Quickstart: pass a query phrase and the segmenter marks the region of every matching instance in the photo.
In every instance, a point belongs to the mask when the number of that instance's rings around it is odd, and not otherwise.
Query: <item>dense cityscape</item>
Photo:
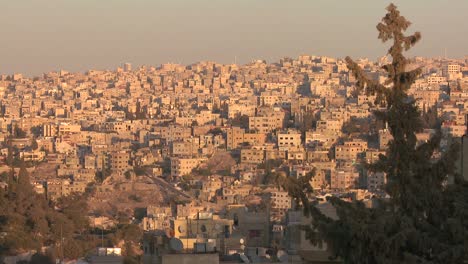
[[[329,248],[312,243],[302,226],[310,222],[310,216],[303,212],[303,201],[284,185],[284,181],[306,179],[311,190],[303,194],[324,215],[331,219],[340,218],[329,197],[348,202],[361,201],[366,208],[376,208],[378,201],[387,199],[387,173],[370,169],[368,165],[376,162],[389,151],[389,144],[393,139],[389,124],[376,117],[375,113],[387,109],[377,96],[359,90],[360,81],[350,69],[347,59],[302,54],[297,58],[284,58],[276,62],[256,60],[244,65],[224,64],[208,61],[185,65],[170,63],[154,66],[133,66],[129,62],[114,70],[89,70],[83,73],[62,70],[31,78],[19,74],[0,75],[0,139],[1,143],[0,208],[0,262],[11,263],[50,263],[295,263],[342,263],[332,257]],[[421,69],[421,73],[407,92],[418,108],[422,128],[416,132],[416,147],[429,142],[433,136],[440,135],[440,149],[431,155],[435,161],[456,142],[460,148],[455,161],[455,172],[468,181],[468,143],[467,136],[468,98],[468,57],[456,59],[413,57],[408,62],[407,70]],[[365,58],[354,61],[372,82],[385,86],[388,75],[383,66],[393,63],[389,55],[374,61]],[[449,175],[443,185],[455,184],[455,176]]]

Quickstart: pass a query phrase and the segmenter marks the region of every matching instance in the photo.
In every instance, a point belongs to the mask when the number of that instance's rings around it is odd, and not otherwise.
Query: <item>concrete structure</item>
[[[161,264],[188,264],[197,263],[216,264],[220,263],[219,260],[219,255],[217,254],[170,254],[166,255],[163,255]]]
[[[181,158],[173,157],[175,158],[171,158],[171,176],[174,177],[179,177],[190,174],[191,173],[193,169],[197,168],[199,165],[203,160],[204,159],[196,158]]]

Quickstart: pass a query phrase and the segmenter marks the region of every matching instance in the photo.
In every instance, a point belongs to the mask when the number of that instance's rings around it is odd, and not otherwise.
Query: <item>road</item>
[[[166,192],[169,191],[178,195],[186,199],[191,200],[194,198],[184,192],[179,190],[175,187],[163,179],[159,177],[156,177],[149,172],[146,172],[146,174],[153,182],[159,186],[161,186]]]

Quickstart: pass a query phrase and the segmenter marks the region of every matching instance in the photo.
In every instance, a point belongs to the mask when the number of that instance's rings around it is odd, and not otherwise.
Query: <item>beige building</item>
[[[318,120],[316,126],[316,130],[319,132],[327,131],[340,132],[343,124],[343,120]]]
[[[268,209],[261,211],[250,211],[243,205],[229,205],[227,208],[227,218],[233,219],[233,226],[235,229],[235,233],[232,235],[237,237],[236,241],[236,245],[231,245],[231,247],[240,246],[238,242],[240,237],[245,240],[245,246],[250,247],[270,247],[270,213]]]
[[[461,137],[465,135],[467,131],[467,129],[466,125],[457,125],[453,123],[446,122],[442,124],[442,131],[445,135],[449,135],[453,137]]]
[[[305,225],[310,225],[312,219],[304,216],[302,211],[288,211],[288,218],[286,234],[286,238],[287,242],[286,247],[288,251],[296,252],[301,256],[301,261],[292,263],[310,263],[319,264],[336,263],[334,264],[343,263],[339,260],[331,260],[330,258],[332,254],[330,249],[324,240],[320,245],[313,245],[307,237],[306,231],[301,227]],[[316,206],[323,214],[332,219],[337,220],[338,218],[335,208],[330,203],[326,202],[325,203],[321,203]]]
[[[171,229],[174,230],[174,237],[179,238],[182,242],[185,250],[194,250],[197,242],[203,241],[208,242],[213,242],[212,246],[222,251],[224,246],[223,244],[224,240],[232,234],[234,221],[229,219],[222,219],[217,216],[207,212],[198,212],[195,219],[187,218],[171,219]]]
[[[171,176],[174,177],[179,177],[190,174],[191,173],[193,169],[197,168],[203,161],[203,159],[197,158],[182,158],[174,157],[172,158],[171,159]]]
[[[427,77],[427,83],[430,84],[430,85],[443,83],[447,81],[447,78],[442,76],[439,76],[435,74],[433,74]]]
[[[172,144],[172,154],[176,156],[196,156],[198,153],[200,145],[200,140],[201,139],[192,137],[187,139],[183,141],[173,141]]]
[[[244,143],[248,144],[252,146],[256,145],[260,145],[266,142],[266,134],[264,133],[246,133],[244,129],[237,127],[233,127],[227,130],[227,149],[234,149],[239,147]]]
[[[219,260],[219,254],[217,253],[213,253],[209,254],[167,254],[162,256],[162,260],[161,264],[188,264],[197,263],[216,264],[220,263]]]
[[[350,141],[344,142],[344,144],[343,145],[339,145],[335,147],[335,159],[338,160],[348,160],[350,161],[355,160],[359,157],[357,156],[367,150],[367,142],[360,140],[352,140],[354,141]]]
[[[390,131],[387,129],[382,129],[384,130],[379,130],[379,149],[383,150],[387,149],[388,145],[388,144],[393,138]]]
[[[381,190],[387,182],[386,174],[382,172],[378,172],[374,173],[369,173],[367,176],[367,189],[370,191],[374,191]]]
[[[58,134],[59,136],[64,135],[75,133],[79,133],[81,130],[81,126],[77,124],[74,124],[62,123],[58,125]]]
[[[248,163],[259,164],[263,162],[264,160],[264,153],[265,151],[261,149],[251,148],[244,148],[242,149],[241,150],[241,163]]]
[[[249,129],[253,131],[257,131],[261,133],[267,133],[279,129],[283,128],[286,121],[287,117],[286,113],[281,109],[272,108],[268,108],[264,109],[258,109],[258,116],[249,117]]]
[[[444,66],[442,70],[443,71],[443,75],[449,79],[455,79],[460,78],[462,77],[461,70],[461,66],[458,64],[448,64]]]
[[[35,162],[44,160],[44,159],[46,155],[44,151],[21,151],[20,154],[20,158],[24,160],[25,161],[33,161]]]
[[[327,188],[329,185],[328,181],[326,180],[326,176],[327,174],[325,170],[321,169],[317,169],[314,176],[312,178],[310,182],[310,184],[314,190],[319,190]]]
[[[130,160],[130,153],[124,150],[120,151],[110,153],[110,168],[115,171],[124,172],[130,169],[131,169]]]
[[[289,192],[281,191],[271,191],[270,194],[271,209],[276,210],[286,210],[291,208],[292,199],[291,198],[288,193]]]
[[[42,126],[43,128],[42,132],[44,137],[53,137],[57,136],[58,132],[58,128],[56,124],[50,123],[46,124],[45,124]]]
[[[331,131],[316,132],[312,131],[306,131],[305,136],[305,142],[306,146],[319,144],[325,147],[329,147],[336,143],[339,137],[339,133],[337,132],[333,132],[333,130],[329,130]]]
[[[337,170],[331,172],[331,188],[334,189],[351,189],[357,187],[357,182],[359,178],[359,173],[353,171],[349,171]]]
[[[302,145],[301,138],[301,134],[299,131],[291,130],[287,130],[289,131],[279,132],[277,134],[277,138],[278,148],[281,149],[297,148],[301,146]]]
[[[441,90],[439,89],[432,89],[430,90],[426,89],[424,90],[415,90],[410,92],[410,93],[416,101],[416,103],[420,109],[427,109],[435,105],[438,101],[441,94]]]
[[[63,196],[67,196],[73,193],[81,193],[85,192],[87,186],[87,182],[72,182],[68,180],[63,180],[58,179],[54,180],[50,180],[46,182],[47,197],[48,199],[55,200]]]

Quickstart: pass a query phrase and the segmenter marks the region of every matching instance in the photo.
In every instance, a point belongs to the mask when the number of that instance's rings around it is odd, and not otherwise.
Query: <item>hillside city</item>
[[[273,63],[257,60],[244,65],[215,63],[207,61],[186,65],[172,63],[134,68],[129,62],[114,70],[90,70],[84,73],[62,71],[46,73],[38,77],[28,78],[18,74],[0,76],[0,137],[1,145],[0,188],[7,192],[12,178],[27,172],[32,189],[51,204],[59,203],[68,197],[85,202],[86,206],[79,214],[88,220],[94,243],[90,248],[100,247],[101,253],[91,257],[89,263],[103,263],[105,257],[114,258],[117,264],[123,257],[121,252],[131,247],[142,263],[184,263],[186,257],[200,263],[272,262],[307,263],[332,263],[326,249],[311,244],[300,227],[309,220],[300,209],[300,203],[278,184],[278,179],[311,176],[310,186],[314,191],[306,195],[329,218],[338,218],[326,197],[336,197],[348,201],[362,201],[371,209],[375,198],[385,198],[386,173],[372,172],[366,166],[385,154],[392,137],[387,125],[376,118],[373,112],[386,108],[376,102],[376,96],[356,90],[356,81],[343,59],[322,56],[302,55],[297,58],[285,58]],[[422,74],[410,88],[409,93],[419,107],[424,128],[416,134],[418,143],[428,142],[438,128],[442,131],[441,150],[455,142],[462,142],[462,153],[468,153],[468,142],[460,140],[467,134],[468,100],[468,57],[459,59],[415,57],[411,59],[410,69],[422,68]],[[389,63],[388,56],[375,61],[360,59],[356,61],[370,78],[383,84],[388,74],[380,67]],[[123,224],[138,234],[132,245],[127,245],[125,239],[116,239]],[[468,181],[468,160],[466,155],[459,158],[457,169]],[[61,251],[56,257],[71,260],[88,257],[88,251],[78,256]],[[7,235],[8,230],[1,230],[0,237]]]

